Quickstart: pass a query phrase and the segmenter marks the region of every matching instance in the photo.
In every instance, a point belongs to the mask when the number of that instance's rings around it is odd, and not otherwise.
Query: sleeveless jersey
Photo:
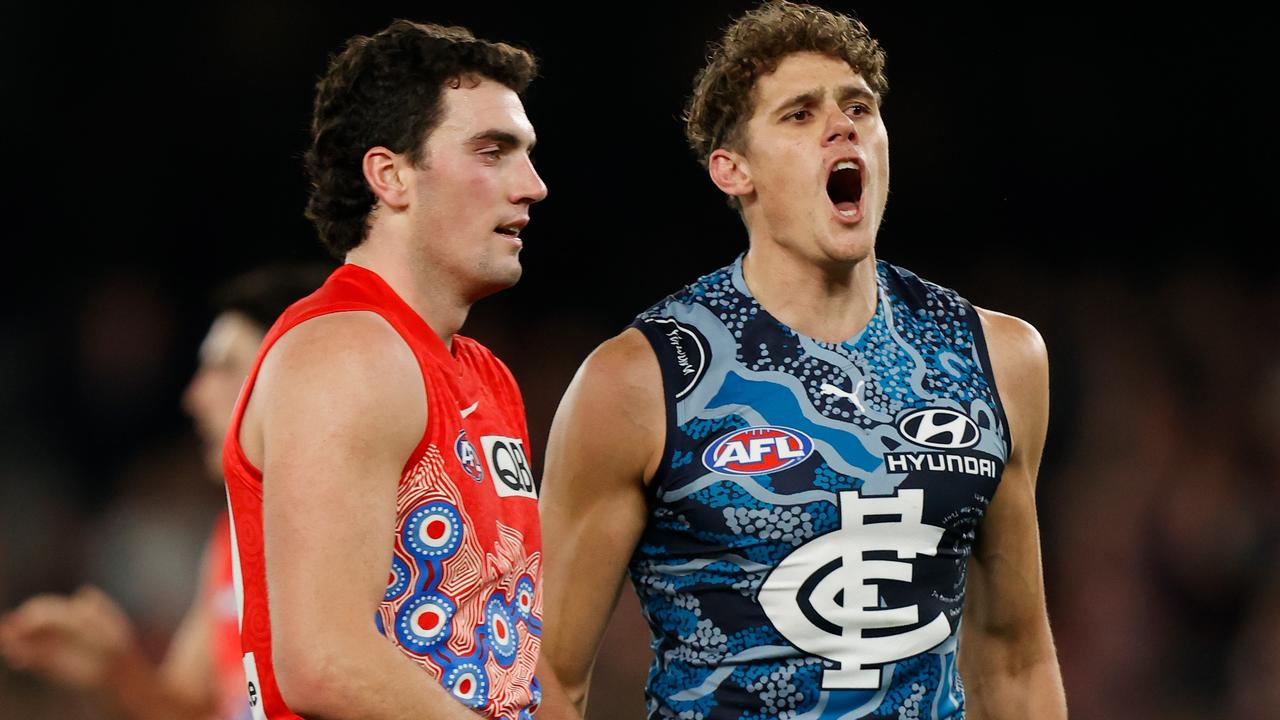
[[[1009,454],[1008,432],[977,314],[962,297],[886,263],[877,263],[877,307],[865,330],[847,342],[825,343],[799,334],[775,319],[754,299],[743,280],[741,256],[734,264],[704,277],[640,315],[634,324],[650,341],[662,371],[669,423],[663,461],[652,482],[649,520],[628,568],[653,635],[654,658],[645,691],[649,718],[962,718],[964,705],[956,658],[967,560]]]
[[[232,517],[243,649],[250,704],[257,719],[297,718],[283,703],[273,672],[263,549],[262,474],[246,458],[238,440],[244,410],[266,353],[285,332],[310,318],[343,311],[370,311],[382,316],[406,342],[420,365],[426,391],[428,424],[421,440],[405,464],[397,491],[396,528],[385,540],[394,550],[384,597],[374,617],[375,626],[412,661],[463,704],[493,718],[530,719],[541,697],[534,671],[541,633],[541,557],[536,495],[527,453],[528,442],[522,398],[508,369],[478,342],[455,335],[451,352],[428,325],[374,271],[347,264],[336,270],[318,291],[290,307],[268,333],[236,407],[224,449],[224,465]]]
[[[245,692],[245,677],[242,658],[232,559],[229,516],[223,512],[218,518],[206,545],[201,590],[205,607],[209,610],[206,629],[212,661],[213,680],[218,707],[218,717],[224,720],[248,720],[251,716]]]

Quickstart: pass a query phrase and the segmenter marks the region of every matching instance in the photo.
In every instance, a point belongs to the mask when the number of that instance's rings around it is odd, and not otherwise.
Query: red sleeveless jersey
[[[206,545],[202,584],[203,602],[208,611],[206,631],[209,639],[214,684],[218,706],[218,717],[224,720],[242,720],[248,716],[249,708],[245,694],[245,676],[242,661],[231,548],[229,516],[222,514],[217,520]]]
[[[379,630],[407,656],[462,703],[494,718],[531,718],[541,696],[534,673],[541,633],[541,559],[537,503],[527,451],[528,441],[522,398],[508,369],[484,347],[469,338],[454,336],[451,353],[431,328],[374,271],[348,264],[336,270],[319,290],[290,307],[268,332],[232,417],[223,456],[231,513],[241,640],[251,708],[256,719],[297,718],[283,703],[273,672],[263,544],[262,475],[246,458],[238,439],[241,420],[265,354],[282,335],[305,320],[334,312],[363,311],[378,313],[400,334],[419,362],[426,390],[428,423],[423,438],[405,463],[397,494],[397,521],[394,534],[385,540],[394,548],[386,592],[374,619]]]

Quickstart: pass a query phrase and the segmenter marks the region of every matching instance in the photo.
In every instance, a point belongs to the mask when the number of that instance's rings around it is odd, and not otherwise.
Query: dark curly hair
[[[857,19],[809,5],[792,3],[785,0],[770,0],[740,18],[727,28],[720,42],[709,44],[707,64],[695,77],[693,93],[686,107],[684,116],[686,136],[700,163],[706,166],[713,151],[721,146],[741,152],[744,146],[746,123],[754,111],[754,87],[759,78],[775,71],[783,58],[793,53],[811,51],[841,59],[863,77],[877,97],[883,98],[889,89],[884,70],[886,60],[884,51]]]
[[[468,29],[397,20],[376,35],[351,37],[341,52],[331,58],[327,72],[318,83],[311,129],[312,143],[305,155],[305,165],[312,185],[305,215],[314,223],[325,246],[340,260],[363,241],[376,199],[363,176],[362,161],[367,149],[381,145],[419,164],[428,134],[437,126],[443,113],[442,92],[446,83],[458,88],[464,79],[488,78],[522,94],[536,73],[536,59],[525,50],[476,38]]]

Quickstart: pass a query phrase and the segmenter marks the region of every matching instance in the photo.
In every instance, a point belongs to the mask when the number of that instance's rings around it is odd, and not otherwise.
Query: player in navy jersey
[[[561,404],[549,439],[542,503],[546,573],[542,677],[546,718],[576,717],[584,711],[591,664],[626,571],[631,576],[653,635],[654,656],[645,692],[649,718],[964,718],[1065,718],[1065,699],[1045,608],[1034,489],[1047,423],[1047,355],[1036,329],[1013,317],[975,308],[957,294],[876,258],[875,242],[889,190],[888,138],[879,110],[886,88],[883,51],[857,20],[808,6],[772,1],[734,22],[698,76],[686,116],[688,138],[711,178],[741,214],[749,236],[746,254],[655,305],[587,358]]]

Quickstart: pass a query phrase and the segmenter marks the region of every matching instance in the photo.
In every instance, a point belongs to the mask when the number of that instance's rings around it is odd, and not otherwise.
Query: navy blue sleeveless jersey
[[[834,345],[801,335],[769,315],[747,290],[740,258],[645,311],[634,323],[652,345],[662,371],[668,422],[664,459],[652,482],[649,520],[628,568],[651,629],[655,654],[645,691],[649,718],[717,719],[722,718],[963,718],[965,705],[956,663],[967,559],[1008,457],[1009,436],[977,314],[959,295],[882,261],[877,265],[878,304],[861,335]]]

